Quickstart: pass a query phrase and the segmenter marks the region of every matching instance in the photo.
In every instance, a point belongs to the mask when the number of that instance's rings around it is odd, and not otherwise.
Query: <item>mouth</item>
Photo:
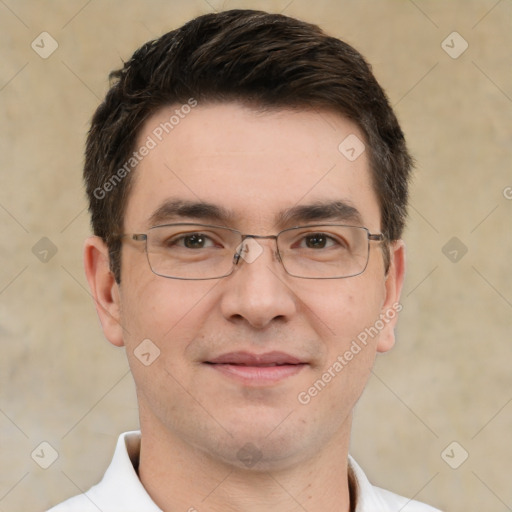
[[[298,358],[282,352],[270,352],[262,354],[257,354],[246,352],[231,352],[204,362],[214,370],[219,372],[225,376],[239,381],[245,385],[254,386],[262,386],[274,384],[297,374],[306,367],[308,363]]]

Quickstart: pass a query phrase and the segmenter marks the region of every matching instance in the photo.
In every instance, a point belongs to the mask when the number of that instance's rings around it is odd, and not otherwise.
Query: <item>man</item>
[[[400,239],[405,218],[411,160],[398,122],[364,59],[351,46],[323,34],[317,27],[280,15],[251,11],[231,11],[203,16],[143,46],[114,76],[115,82],[93,118],[86,149],[85,178],[95,236],[85,243],[85,268],[106,338],[116,346],[125,346],[137,389],[141,431],[121,435],[112,464],[99,485],[51,510],[56,511],[287,511],[392,512],[433,511],[430,507],[372,486],[348,452],[352,411],[368,379],[376,353],[392,348],[405,266],[404,246]]]

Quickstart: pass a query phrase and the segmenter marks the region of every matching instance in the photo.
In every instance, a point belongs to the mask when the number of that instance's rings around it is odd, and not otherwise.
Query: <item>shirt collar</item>
[[[362,469],[353,458],[349,454],[348,459],[348,465],[349,479],[353,482],[355,490],[355,497],[356,505],[355,512],[363,512],[377,510],[381,512],[385,512],[389,510],[389,506],[383,499],[377,488],[371,484]]]
[[[127,511],[132,509],[135,503],[139,512],[162,512],[153,501],[142,484],[137,473],[139,459],[141,436],[140,431],[132,431],[119,435],[113,459],[101,482],[87,493],[88,497],[103,511],[102,505],[106,510],[114,495],[118,507],[125,507]]]

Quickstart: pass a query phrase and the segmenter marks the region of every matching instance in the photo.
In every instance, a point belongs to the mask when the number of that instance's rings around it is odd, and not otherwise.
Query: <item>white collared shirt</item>
[[[134,431],[121,434],[118,440],[114,456],[112,461],[100,483],[94,486],[88,491],[72,498],[52,508],[47,512],[115,512],[163,512],[152,500],[140,481],[134,466],[138,464],[140,445],[140,431]],[[356,512],[440,512],[430,506],[402,497],[390,492],[371,485],[361,468],[356,463],[353,458],[349,456],[349,469],[354,477],[356,483],[357,503]]]

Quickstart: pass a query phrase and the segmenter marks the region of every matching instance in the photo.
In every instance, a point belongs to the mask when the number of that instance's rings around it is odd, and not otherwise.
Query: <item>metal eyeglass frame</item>
[[[224,226],[212,225],[196,223],[188,223],[175,223],[152,226],[149,230],[171,226],[192,226],[226,230],[240,235],[240,245],[245,240],[249,238],[254,239],[274,239],[276,242],[276,254],[280,263],[287,274],[293,277],[301,279],[344,279],[361,275],[366,269],[368,265],[370,254],[370,241],[382,242],[386,240],[385,234],[379,233],[370,233],[369,229],[363,226],[339,224],[331,224],[327,223],[311,225],[297,226],[287,228],[279,232],[275,235],[261,235],[245,234],[235,229]],[[324,277],[306,277],[293,274],[289,272],[283,262],[279,249],[278,238],[282,233],[303,228],[307,228],[324,227],[322,226],[344,227],[361,229],[367,232],[368,248],[366,262],[363,269],[360,272],[346,276]],[[120,238],[128,238],[134,241],[140,242],[145,241],[145,250],[148,263],[151,270],[154,274],[164,278],[183,280],[206,280],[219,279],[230,276],[234,271],[240,260],[242,251],[235,252],[233,256],[233,264],[230,272],[219,276],[203,278],[175,277],[157,273],[153,268],[150,261],[147,246],[148,233],[134,233],[132,234],[123,234]]]

